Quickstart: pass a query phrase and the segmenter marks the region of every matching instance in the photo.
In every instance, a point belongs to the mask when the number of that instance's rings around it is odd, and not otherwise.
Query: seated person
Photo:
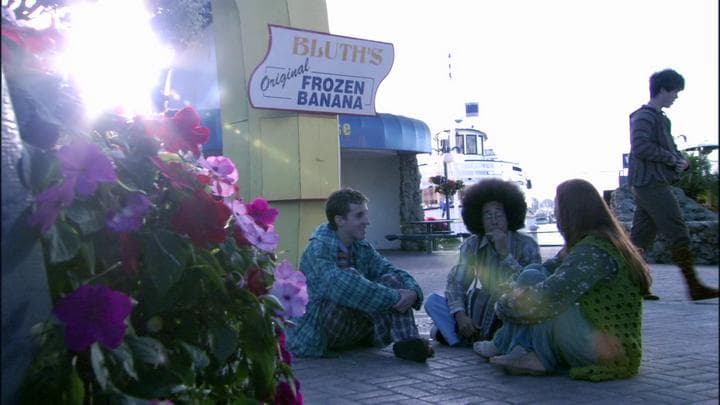
[[[423,292],[412,276],[396,267],[383,257],[365,239],[366,229],[369,224],[367,198],[360,192],[347,188],[331,193],[324,208],[329,223],[317,226],[301,259],[299,269],[306,275],[309,300],[305,315],[295,320],[297,326],[288,330],[288,346],[290,351],[299,357],[319,357],[331,355],[337,351],[369,343],[379,347],[385,347],[394,341],[393,350],[398,358],[422,362],[433,355],[432,349],[426,339],[420,339],[412,308],[419,309],[423,299]]]
[[[515,374],[543,374],[568,369],[572,378],[596,381],[630,377],[637,374],[642,356],[642,297],[649,289],[651,278],[646,264],[615,219],[597,190],[588,181],[577,179],[561,183],[557,188],[555,207],[558,228],[565,241],[565,245],[558,255],[544,264],[544,269],[531,268],[521,274],[513,289],[498,300],[495,310],[504,323],[491,341],[476,342],[473,349],[481,356],[490,358],[491,363]]]
[[[508,282],[528,264],[541,262],[539,247],[533,238],[517,232],[524,224],[527,207],[523,193],[514,183],[496,179],[486,179],[466,189],[462,202],[462,218],[467,229],[473,234],[461,245],[458,263],[451,270],[447,278],[445,297],[435,294],[429,295],[424,308],[435,324],[431,333],[437,341],[454,346],[469,346],[474,340],[490,339],[500,323],[494,312],[494,303],[504,290],[500,287]],[[476,285],[480,287],[485,298],[481,305],[468,308],[470,301],[467,291]]]

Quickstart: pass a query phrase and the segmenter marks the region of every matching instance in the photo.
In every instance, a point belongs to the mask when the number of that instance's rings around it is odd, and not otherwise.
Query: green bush
[[[711,165],[707,155],[702,154],[698,155],[692,155],[685,153],[685,156],[689,163],[689,169],[683,174],[678,182],[677,186],[681,188],[687,196],[713,210],[718,212],[718,173],[711,173]]]

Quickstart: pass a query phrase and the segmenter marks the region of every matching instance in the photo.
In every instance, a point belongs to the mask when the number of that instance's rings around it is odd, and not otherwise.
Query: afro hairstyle
[[[524,227],[524,223],[527,210],[527,204],[523,193],[517,185],[511,182],[498,179],[485,179],[467,188],[462,199],[462,208],[461,215],[466,228],[472,233],[481,236],[485,234],[482,215],[482,208],[486,203],[494,201],[501,203],[504,209],[508,224],[508,230],[515,231]]]

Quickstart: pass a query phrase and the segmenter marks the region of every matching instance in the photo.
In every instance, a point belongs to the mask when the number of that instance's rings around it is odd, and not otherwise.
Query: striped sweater
[[[644,105],[630,115],[630,140],[631,146],[628,170],[628,181],[631,186],[667,185],[678,179],[678,174],[675,170],[675,164],[678,159],[682,159],[682,154],[678,151],[671,134],[671,123],[664,113],[650,106]]]

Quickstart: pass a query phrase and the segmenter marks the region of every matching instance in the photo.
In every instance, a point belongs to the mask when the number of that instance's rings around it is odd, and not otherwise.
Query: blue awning
[[[411,118],[389,114],[379,114],[375,116],[362,116],[338,114],[340,137],[340,143],[341,149],[364,149],[387,150],[409,153],[431,153],[431,139],[429,127],[422,121]]]

